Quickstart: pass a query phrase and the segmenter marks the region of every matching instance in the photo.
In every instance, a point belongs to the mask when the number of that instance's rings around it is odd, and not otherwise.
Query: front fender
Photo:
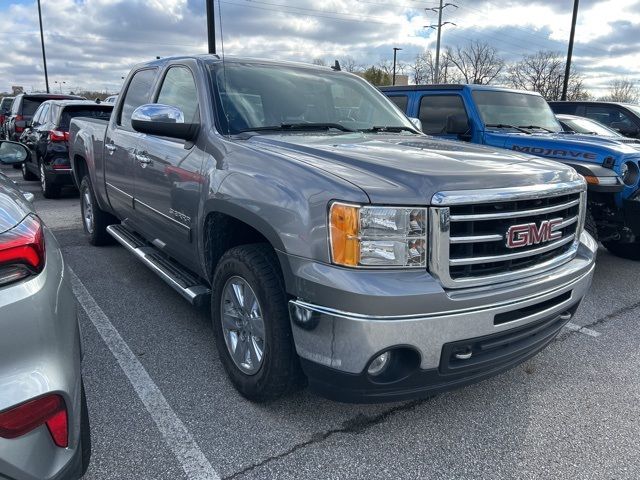
[[[572,167],[587,180],[588,190],[593,192],[610,193],[616,194],[622,192],[624,188],[624,184],[616,172],[609,168],[600,165],[576,161],[563,161],[563,163]]]

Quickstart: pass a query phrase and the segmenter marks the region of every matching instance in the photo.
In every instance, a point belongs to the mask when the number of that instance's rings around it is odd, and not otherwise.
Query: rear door
[[[135,205],[137,218],[140,222],[146,236],[172,256],[189,264],[196,249],[185,249],[184,245],[192,241],[191,231],[195,223],[202,182],[201,169],[203,154],[193,143],[178,139],[149,135],[142,135],[137,148],[137,160],[135,166]],[[169,65],[163,75],[154,103],[178,107],[184,114],[185,123],[200,123],[199,93],[195,81],[196,62]]]
[[[118,104],[116,114],[109,123],[105,137],[103,159],[105,168],[106,188],[109,201],[115,212],[123,219],[132,219],[134,212],[133,200],[134,196],[134,179],[135,175],[134,166],[136,148],[141,135],[133,130],[131,123],[131,115],[136,108],[144,104],[149,103],[158,68],[148,68],[136,71],[131,78],[123,97],[122,101]]]

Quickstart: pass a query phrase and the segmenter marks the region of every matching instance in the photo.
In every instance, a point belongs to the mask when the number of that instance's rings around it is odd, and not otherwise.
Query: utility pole
[[[208,53],[212,54],[216,54],[215,22],[215,0],[206,0],[207,29],[208,35]]]
[[[571,29],[569,42],[565,73],[561,100],[566,102],[570,74],[574,41],[576,23],[579,4],[579,0],[574,0],[574,3]]]
[[[437,31],[436,55],[435,62],[434,83],[439,83],[439,67],[441,40],[441,31],[443,26],[448,24],[456,26],[456,24],[452,22],[442,22],[442,16],[444,8],[451,7],[458,8],[458,6],[454,4],[450,3],[443,4],[443,0],[439,0],[439,7],[430,8],[426,8],[425,11],[432,11],[438,14],[438,23],[434,25],[429,25],[424,27],[427,28],[436,29]]]
[[[396,81],[396,63],[397,51],[402,50],[402,48],[394,47],[393,50],[394,53],[393,58],[393,74],[392,85],[394,85],[395,87]]]
[[[43,61],[45,78],[46,90],[47,93],[50,93],[48,77],[47,68],[45,48],[43,30],[41,8],[40,0],[37,1],[38,8],[39,22],[40,30]]]

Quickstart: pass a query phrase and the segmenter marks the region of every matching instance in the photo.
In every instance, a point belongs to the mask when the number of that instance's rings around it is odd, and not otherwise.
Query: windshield
[[[212,66],[212,74],[217,92],[218,110],[225,112],[220,121],[223,132],[234,134],[254,128],[275,127],[304,124],[334,125],[345,130],[368,130],[378,127],[400,128],[415,131],[415,127],[408,120],[386,97],[365,81],[353,76],[334,71],[291,66],[228,63],[224,71],[221,64]]]
[[[475,90],[472,94],[481,116],[485,125],[510,125],[518,127],[528,127],[533,126],[559,133],[562,130],[551,109],[542,96],[514,92],[496,91],[489,91]]]
[[[569,118],[571,119],[564,118],[562,121],[570,127],[575,133],[589,134],[593,134],[605,136],[611,136],[624,137],[620,133],[596,121],[584,118]]]

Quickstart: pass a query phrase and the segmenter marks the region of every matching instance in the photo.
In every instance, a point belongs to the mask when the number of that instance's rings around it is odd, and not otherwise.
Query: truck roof
[[[383,92],[396,91],[414,91],[437,90],[474,90],[497,91],[515,92],[539,96],[539,93],[532,91],[514,89],[502,86],[469,84],[430,84],[426,85],[389,86],[383,86],[378,88]]]
[[[271,59],[251,57],[246,57],[227,55],[223,56],[216,54],[196,54],[194,55],[171,56],[140,63],[134,69],[144,66],[162,66],[171,61],[179,60],[192,59],[198,60],[207,63],[223,63],[247,63],[262,64],[304,67],[312,69],[331,70],[331,67],[315,65],[307,63],[284,60]]]

